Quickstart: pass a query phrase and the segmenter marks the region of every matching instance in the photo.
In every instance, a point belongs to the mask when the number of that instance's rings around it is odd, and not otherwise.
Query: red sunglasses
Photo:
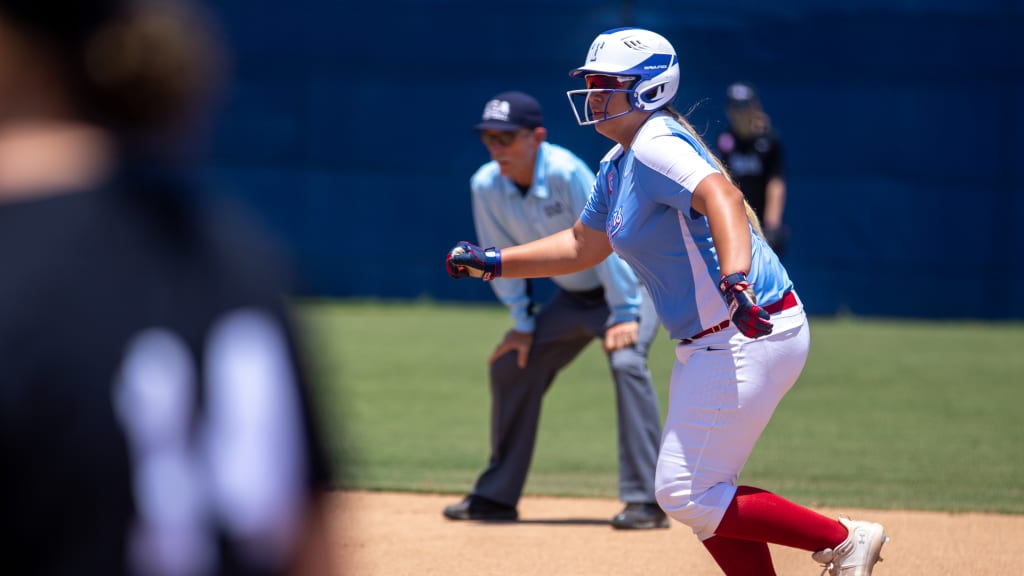
[[[589,74],[585,76],[587,89],[612,90],[619,90],[628,89],[636,79],[630,76],[623,76],[599,74]]]

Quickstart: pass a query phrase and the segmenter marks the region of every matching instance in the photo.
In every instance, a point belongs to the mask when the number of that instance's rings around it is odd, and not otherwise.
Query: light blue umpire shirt
[[[471,178],[472,204],[477,243],[481,246],[502,248],[527,243],[572,227],[583,210],[594,187],[595,173],[580,159],[567,149],[548,142],[542,142],[538,150],[533,184],[524,195],[510,178],[502,177],[498,163],[491,161],[480,167]],[[639,282],[631,267],[613,253],[603,262],[587,270],[550,279],[563,290],[575,292],[588,291],[603,286],[610,311],[609,325],[638,319],[641,295]],[[536,321],[531,314],[526,279],[496,278],[489,283],[499,300],[509,307],[516,331],[533,333]]]

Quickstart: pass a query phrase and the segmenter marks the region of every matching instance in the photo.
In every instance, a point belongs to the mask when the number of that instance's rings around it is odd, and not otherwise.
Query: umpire
[[[514,325],[490,356],[491,419],[491,453],[489,463],[464,501],[444,509],[444,516],[456,520],[514,520],[534,450],[543,397],[557,375],[595,339],[602,339],[616,389],[619,457],[619,494],[626,507],[610,521],[616,529],[668,528],[668,519],[655,502],[653,486],[660,433],[660,413],[646,358],[659,324],[648,296],[627,264],[614,255],[595,267],[579,273],[551,278],[559,290],[536,314],[529,280],[497,278],[490,283],[497,297],[509,308]],[[485,104],[481,122],[475,126],[492,159],[477,170],[471,180],[473,216],[479,244],[500,248],[529,242],[570,227],[583,210],[594,184],[593,171],[567,149],[547,142],[540,105],[531,95],[514,91],[499,94]]]

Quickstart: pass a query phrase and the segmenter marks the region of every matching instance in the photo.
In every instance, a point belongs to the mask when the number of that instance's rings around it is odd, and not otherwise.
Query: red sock
[[[748,486],[740,486],[716,531],[716,536],[777,544],[814,552],[826,548],[835,548],[847,538],[848,530],[836,520],[798,505],[772,493]]]
[[[704,541],[703,544],[726,576],[776,576],[773,565],[768,544],[764,542],[727,538],[717,535]]]

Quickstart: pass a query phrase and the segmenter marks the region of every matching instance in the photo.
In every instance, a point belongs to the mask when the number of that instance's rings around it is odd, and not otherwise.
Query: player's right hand
[[[481,278],[485,281],[489,281],[501,275],[501,251],[493,247],[484,249],[474,244],[461,240],[447,255],[446,266],[448,273],[452,278],[459,279],[469,277]]]
[[[530,349],[532,345],[533,337],[532,333],[521,332],[514,330],[509,330],[506,334],[503,340],[495,349],[487,362],[491,365],[501,357],[510,352],[515,352],[517,355],[517,366],[521,369],[526,368]]]

